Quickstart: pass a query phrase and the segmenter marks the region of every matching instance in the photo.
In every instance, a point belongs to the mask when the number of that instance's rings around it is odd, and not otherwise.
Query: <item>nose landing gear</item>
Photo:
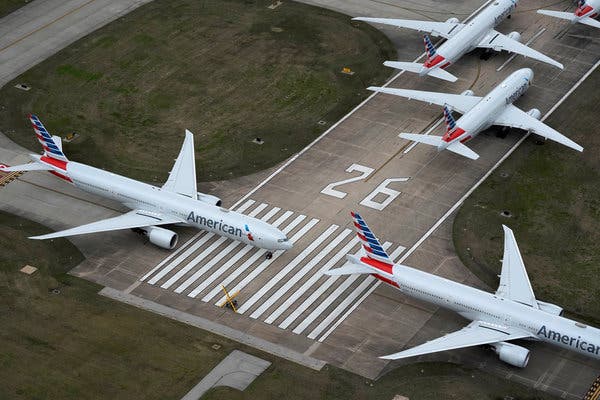
[[[274,254],[270,251],[269,250],[266,254],[266,259],[268,260],[272,259],[273,255]]]

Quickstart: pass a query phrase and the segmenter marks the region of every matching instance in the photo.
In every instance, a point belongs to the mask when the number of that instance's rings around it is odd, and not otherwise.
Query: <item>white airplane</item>
[[[600,29],[600,22],[594,19],[600,13],[600,0],[580,0],[574,13],[546,10],[538,10],[537,13],[568,20],[573,24],[580,23],[595,27]]]
[[[583,151],[582,147],[560,133],[540,121],[541,112],[535,108],[525,112],[511,104],[516,100],[527,90],[531,83],[534,75],[532,70],[527,68],[515,71],[484,97],[474,96],[472,91],[468,90],[459,95],[434,92],[378,87],[368,87],[369,90],[391,94],[432,104],[437,104],[443,106],[447,129],[443,137],[408,133],[402,133],[398,136],[406,139],[434,146],[440,151],[446,149],[474,160],[478,159],[479,155],[463,144],[474,137],[480,132],[494,125],[523,129],[555,141],[578,151]],[[456,122],[452,116],[451,110],[455,110],[463,114]]]
[[[496,51],[507,51],[520,54],[552,65],[562,69],[563,65],[547,56],[519,42],[521,36],[517,31],[504,35],[493,28],[510,15],[517,5],[517,0],[496,0],[466,24],[461,24],[457,18],[451,18],[444,22],[438,22],[396,19],[359,17],[352,20],[384,24],[426,32],[430,32],[435,37],[440,36],[448,40],[436,50],[428,36],[424,36],[427,58],[424,64],[405,62],[386,61],[384,65],[399,69],[417,73],[422,76],[427,75],[453,82],[458,79],[443,69],[455,62],[465,54],[477,48],[490,49]]]
[[[508,227],[504,226],[505,240],[499,288],[493,294],[400,264],[394,264],[360,215],[352,213],[358,236],[364,249],[363,256],[346,255],[349,262],[346,266],[324,272],[329,275],[370,274],[410,296],[454,311],[472,322],[462,329],[401,352],[381,357],[385,359],[393,360],[456,349],[482,345],[491,345],[501,360],[511,365],[524,368],[528,362],[531,351],[508,341],[519,339],[525,339],[543,341],[600,360],[600,330],[560,316],[563,310],[560,306],[536,300],[513,233]]]
[[[93,167],[68,160],[62,151],[61,137],[50,135],[37,116],[29,115],[30,120],[44,151],[43,155],[30,154],[32,163],[0,169],[0,171],[36,171],[45,170],[85,191],[118,201],[133,210],[122,215],[50,234],[32,237],[30,239],[45,239],[125,229],[140,230],[147,235],[150,242],[165,249],[172,249],[176,246],[178,238],[177,233],[159,226],[169,224],[188,225],[257,247],[269,250],[267,258],[271,257],[274,250],[287,250],[293,247],[283,232],[263,221],[220,207],[222,201],[214,196],[197,192],[196,185],[194,142],[193,134],[187,130],[184,142],[166,183],[160,188]]]

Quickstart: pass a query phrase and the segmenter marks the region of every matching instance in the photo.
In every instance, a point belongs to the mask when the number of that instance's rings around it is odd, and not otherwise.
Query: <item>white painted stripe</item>
[[[226,271],[246,254],[252,250],[256,248],[250,245],[246,245],[224,264],[220,268],[215,271],[201,283],[188,294],[189,297],[195,297],[207,287],[211,284]],[[290,216],[287,211],[275,221],[271,226],[277,227]],[[306,217],[303,215],[299,215],[296,219],[300,221]]]
[[[354,280],[347,282],[347,281],[338,287],[323,301],[293,330],[294,333],[299,334],[301,333],[317,318],[330,306],[335,299],[341,295]],[[326,282],[317,290],[311,294],[311,296],[304,302],[312,304],[315,300],[338,280],[342,276],[330,276]],[[393,244],[390,242],[386,242],[381,245],[386,250]],[[342,267],[350,265],[350,262],[345,262]],[[354,255],[363,254],[361,250]],[[360,275],[352,275],[355,279]],[[302,306],[307,307],[303,304]]]
[[[194,252],[215,235],[208,232],[197,241],[185,252],[176,259],[156,274],[153,278],[148,281],[148,283],[153,285],[161,279],[177,266],[178,264]]]
[[[326,327],[330,325],[333,320],[349,305],[357,298],[359,294],[363,292],[376,278],[369,276],[359,284],[359,286],[336,307],[333,312],[328,315],[308,336],[309,339],[313,339],[319,335]],[[356,276],[353,276],[348,279],[349,280]]]
[[[289,290],[295,285],[316,265],[348,236],[353,231],[349,229],[346,229],[333,240],[319,253],[312,259],[299,271],[292,277],[286,281],[284,285],[277,290],[274,294],[264,301],[258,309],[249,316],[252,318],[257,318],[261,315],[285,294]],[[315,271],[315,275],[319,276],[319,271]],[[283,267],[287,269],[289,267]]]
[[[334,224],[327,228],[323,233],[301,252],[289,263],[285,266],[253,295],[250,299],[244,301],[243,305],[238,309],[238,313],[242,314],[244,313],[257,302],[289,274],[310,254],[314,251],[330,236],[340,227]],[[251,315],[252,318],[256,318],[265,311],[263,310],[256,315],[256,312]],[[327,254],[333,248],[329,248],[330,243],[323,251],[327,250]],[[261,307],[266,304],[270,305],[270,299],[261,305]],[[340,242],[335,240],[331,242],[337,244]],[[283,287],[289,287],[287,281]],[[303,268],[298,272],[301,273],[304,268]],[[346,234],[350,233],[349,229]],[[319,252],[318,258],[321,254]],[[326,253],[321,256],[322,258]]]
[[[518,147],[531,133],[527,132],[501,159],[497,161],[487,173],[472,187],[428,230],[407,252],[398,262],[401,263],[409,257],[447,218],[478,188]],[[544,115],[541,121],[545,121],[585,80],[590,75],[597,69],[600,64],[600,59],[587,71],[555,105]],[[335,323],[328,334],[332,332],[367,296],[363,296]],[[379,280],[367,294],[375,290],[381,282]],[[320,340],[326,338],[325,334]]]
[[[201,247],[205,242],[216,235],[213,233],[206,233],[206,235],[192,246],[174,261],[168,265],[149,281],[148,283],[153,284],[157,282],[170,272],[180,263]],[[269,205],[265,203],[262,203],[254,209],[248,216],[254,217],[265,209]]]
[[[280,256],[285,252],[283,250],[274,251],[272,258],[264,261],[249,274],[242,279],[243,280],[230,291],[234,292],[239,291],[249,283],[253,279],[265,269]],[[312,219],[309,223],[302,227],[295,235],[290,238],[290,242],[294,243],[310,230],[315,225],[320,221],[317,219]],[[225,284],[231,282],[247,269],[248,265],[243,265],[232,274],[226,278]],[[213,291],[203,298],[203,301],[208,301],[218,294],[220,292],[220,288],[216,287]],[[258,258],[265,254],[266,250],[256,253],[252,262]],[[294,229],[289,227],[296,222],[298,218],[282,231],[285,233]],[[223,299],[214,304],[217,305],[225,299],[223,295]]]
[[[150,271],[139,280],[144,281],[152,275],[166,263],[184,250],[190,244],[194,241],[201,235],[206,232],[200,232],[196,234],[185,243],[167,257]],[[237,209],[235,211],[242,213],[253,204],[256,202],[250,199],[245,202]],[[188,248],[185,253],[187,254],[180,259],[186,259],[194,250],[190,251]]]
[[[323,272],[328,270],[343,258],[346,254],[350,253],[353,247],[359,245],[359,241],[357,237],[353,237],[351,241],[348,243],[317,272],[281,304],[265,321],[266,323],[271,324],[284,312],[288,310],[292,304],[306,292],[318,279],[322,277]],[[290,315],[278,326],[284,330],[312,304],[326,289],[325,287],[321,292],[322,284],[317,290],[312,292],[310,297],[303,302],[299,307],[295,307]],[[311,299],[315,293],[321,291]]]
[[[187,279],[185,282],[175,289],[175,293],[181,293],[188,287],[192,284],[202,275],[207,272],[218,262],[235,248],[241,244],[242,242],[234,241],[228,245],[228,246],[215,256],[213,257],[203,266]],[[280,209],[276,207],[273,209],[277,211],[273,213],[270,212],[261,219],[266,222]],[[290,211],[284,213],[284,220],[288,218],[293,213]]]

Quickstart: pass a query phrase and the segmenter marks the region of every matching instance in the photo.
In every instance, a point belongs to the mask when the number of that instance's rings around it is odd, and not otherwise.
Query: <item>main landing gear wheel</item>
[[[272,259],[273,255],[274,254],[270,251],[266,253],[266,259],[268,260]]]

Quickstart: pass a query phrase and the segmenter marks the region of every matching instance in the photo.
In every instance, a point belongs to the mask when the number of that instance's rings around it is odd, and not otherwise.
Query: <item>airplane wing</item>
[[[436,104],[442,106],[446,105],[459,112],[464,114],[476,105],[482,98],[477,96],[472,96],[449,94],[443,93],[391,88],[381,87],[376,87],[370,86],[368,90],[390,94],[420,101],[432,104]]]
[[[535,308],[539,308],[524,265],[515,237],[511,229],[504,225],[503,226],[505,238],[504,241],[504,250],[500,280],[500,284],[496,292],[498,296],[522,303]]]
[[[428,32],[435,36],[441,36],[447,39],[455,35],[464,25],[460,23],[423,21],[399,19],[382,18],[378,18],[356,17],[358,18],[353,18],[353,20],[390,25],[397,27],[406,28],[424,32]]]
[[[116,217],[106,219],[65,230],[43,235],[30,237],[30,239],[35,239],[42,240],[76,235],[134,228],[184,222],[181,218],[169,216],[164,214],[145,210],[132,210],[132,211]]]
[[[517,128],[530,131],[534,133],[557,142],[578,151],[583,151],[583,147],[568,138],[552,128],[513,105],[508,105],[501,114],[496,117],[493,123],[495,125],[505,126]]]
[[[489,48],[498,51],[504,50],[510,52],[515,53],[541,61],[555,66],[562,69],[564,68],[562,64],[547,56],[497,31],[491,30],[477,46],[481,48]]]
[[[180,194],[192,198],[196,198],[197,195],[196,182],[195,155],[194,150],[194,138],[192,133],[188,130],[186,130],[184,141],[179,154],[172,169],[169,174],[169,178],[162,188],[166,190]]]
[[[430,341],[407,350],[381,357],[383,359],[394,360],[455,349],[470,347],[510,340],[531,337],[530,333],[511,327],[501,327],[480,321],[474,321],[464,328],[460,330]]]

